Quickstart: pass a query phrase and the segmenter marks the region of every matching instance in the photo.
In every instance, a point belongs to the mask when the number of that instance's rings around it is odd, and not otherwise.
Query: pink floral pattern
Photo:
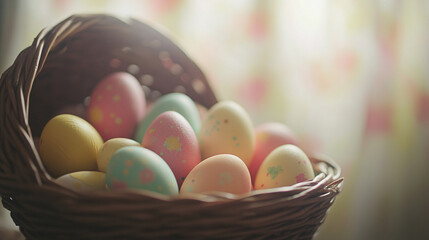
[[[300,174],[295,177],[296,179],[296,183],[299,183],[307,180],[307,179],[303,173]]]
[[[117,180],[113,180],[112,183],[112,189],[117,189],[115,190],[122,189],[126,189],[128,187],[126,182]]]
[[[155,178],[154,172],[152,170],[148,169],[145,169],[140,172],[140,182],[145,184],[149,184],[153,182]]]

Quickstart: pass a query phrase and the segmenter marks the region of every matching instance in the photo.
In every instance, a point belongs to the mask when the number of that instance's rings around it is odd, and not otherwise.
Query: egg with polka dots
[[[92,92],[87,110],[87,119],[97,130],[105,141],[106,141],[112,138],[132,138],[138,123],[142,120],[146,106],[146,100],[142,89],[137,79],[131,74],[124,72],[117,72],[107,76],[98,83]]]
[[[151,150],[138,146],[126,146],[115,152],[112,156],[107,167],[106,174],[106,184],[109,190],[134,189],[144,190],[170,196],[178,194],[178,186],[174,175],[171,169],[163,159]]]
[[[256,175],[254,187],[256,189],[267,189],[285,186],[290,186],[305,181],[310,180],[314,178],[314,173],[312,165],[306,154],[297,146],[290,144],[282,145],[274,149],[263,161]]]
[[[245,110],[238,104],[232,101],[221,101],[210,108],[198,134],[198,138],[201,152],[203,159],[220,154],[232,154],[237,156],[248,166],[250,165],[254,151],[255,141],[253,125],[249,116]]]
[[[173,172],[180,187],[188,174],[197,164],[201,162],[201,156],[197,138],[191,126],[185,118],[180,114],[174,111],[167,111],[156,117],[149,127],[144,136],[142,142],[142,146],[155,152],[169,165]]]
[[[180,194],[197,193],[201,193],[201,194],[213,192],[221,192],[235,194],[246,194],[250,192],[252,188],[250,174],[247,167],[241,159],[236,156],[229,154],[220,154],[208,158],[204,160],[199,164],[189,173],[181,187]]]

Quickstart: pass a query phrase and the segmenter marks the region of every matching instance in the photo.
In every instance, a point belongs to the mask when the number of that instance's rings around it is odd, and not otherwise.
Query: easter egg
[[[294,145],[288,144],[277,147],[265,158],[258,171],[255,180],[254,189],[265,189],[286,186],[290,186],[303,181],[309,180],[314,178],[314,172],[310,160],[302,150]]]
[[[58,177],[65,174],[80,171],[91,171],[97,169],[96,157],[99,150],[103,144],[102,138],[93,126],[83,119],[73,115],[65,114],[61,114],[51,119],[45,126],[40,137],[39,147],[42,160],[48,172],[54,177]]]
[[[195,133],[199,131],[201,124],[199,113],[198,109],[192,99],[186,95],[182,93],[170,93],[163,96],[156,100],[149,111],[144,117],[144,118],[139,124],[134,137],[135,141],[141,142],[144,136],[146,131],[155,118],[162,113],[168,111],[175,111],[179,113],[188,121]]]
[[[128,146],[120,149],[113,155],[107,167],[106,174],[106,183],[109,189],[115,190],[120,189],[140,189],[155,192],[166,195],[174,195],[178,194],[178,186],[175,177],[173,173],[167,164],[162,158],[152,151],[142,147],[132,146]]]
[[[229,101],[222,101],[210,108],[207,114],[207,118],[203,122],[198,137],[202,159],[203,159],[220,154],[232,154],[237,156],[244,161],[245,164],[249,166],[252,159],[255,144],[253,127],[249,116],[243,108],[235,102]]]
[[[104,172],[106,172],[107,166],[110,160],[110,159],[115,152],[121,148],[127,146],[139,146],[141,145],[137,142],[131,139],[123,138],[112,138],[104,143],[97,155],[97,160],[98,170]]]
[[[201,156],[197,138],[191,126],[181,114],[173,111],[168,111],[159,115],[151,124],[143,137],[142,146],[155,152],[167,163],[172,170],[180,187],[185,178],[188,174],[197,164],[201,162]]]
[[[129,73],[119,72],[107,76],[100,82],[96,86],[92,92],[87,112],[87,119],[99,132],[105,141],[112,138],[132,138],[138,123],[142,120],[145,109],[145,99],[143,91],[137,79]]]
[[[63,186],[70,189],[80,192],[88,192],[100,190],[106,190],[105,173],[94,171],[78,171],[80,172],[75,172],[64,175],[55,180],[54,181]]]
[[[285,125],[281,123],[275,122],[269,122],[260,125],[255,128],[255,148],[252,160],[249,169],[252,178],[252,182],[254,182],[256,174],[260,166],[265,158],[276,148],[282,145],[289,144],[297,145],[297,141],[295,136],[293,132]]]
[[[181,194],[192,193],[224,192],[234,194],[245,194],[251,191],[252,187],[250,175],[247,167],[241,159],[231,154],[219,154],[206,159],[197,165],[188,175],[182,185],[180,191]]]

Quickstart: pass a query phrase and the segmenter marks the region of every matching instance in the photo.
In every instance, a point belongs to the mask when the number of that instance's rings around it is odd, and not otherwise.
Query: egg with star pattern
[[[142,142],[142,146],[155,152],[167,163],[172,170],[180,187],[188,174],[195,166],[201,162],[201,156],[197,138],[189,122],[180,114],[174,111],[167,111],[156,117],[149,127],[144,136]]]
[[[112,138],[132,138],[138,123],[142,120],[146,106],[146,102],[143,90],[138,81],[133,75],[125,72],[119,72],[108,75],[99,82],[91,93],[90,100],[87,110],[87,119],[97,130],[105,141],[106,141]]]
[[[266,122],[266,123],[259,125],[255,128],[255,148],[252,160],[249,169],[252,178],[252,182],[254,182],[257,172],[260,166],[266,157],[276,148],[282,145],[289,144],[297,145],[297,141],[295,135],[291,129],[283,123],[275,122]]]
[[[134,141],[141,142],[149,126],[154,120],[157,117],[162,113],[168,111],[174,111],[180,113],[188,122],[196,134],[200,130],[201,121],[199,115],[199,111],[195,102],[188,96],[182,93],[169,93],[162,96],[153,103],[150,107],[147,113],[137,127],[134,136]]]
[[[266,189],[285,186],[290,186],[305,181],[310,180],[314,178],[314,171],[311,162],[305,153],[297,146],[291,144],[287,144],[275,148],[263,161],[256,175],[254,186],[255,190],[262,189]]]

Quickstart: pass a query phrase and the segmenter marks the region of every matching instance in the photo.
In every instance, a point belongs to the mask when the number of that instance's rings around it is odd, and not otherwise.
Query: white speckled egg
[[[254,152],[255,140],[253,126],[249,116],[245,110],[238,104],[232,101],[222,101],[210,108],[207,114],[207,118],[203,121],[202,126],[199,132],[198,137],[202,159],[205,159],[212,156],[220,154],[232,154],[238,156],[249,167]]]

